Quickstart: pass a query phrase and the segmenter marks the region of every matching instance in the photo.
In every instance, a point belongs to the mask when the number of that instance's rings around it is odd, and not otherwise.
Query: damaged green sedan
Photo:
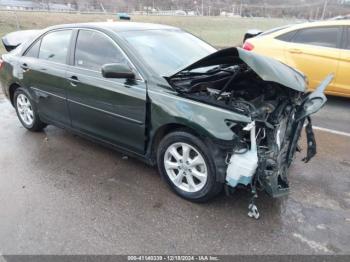
[[[31,131],[40,131],[49,124],[61,127],[141,159],[152,165],[157,165],[161,175],[174,191],[183,198],[193,201],[206,201],[221,192],[225,184],[233,189],[241,184],[253,190],[260,187],[273,197],[285,195],[289,191],[288,169],[298,148],[297,144],[304,124],[308,121],[306,128],[308,143],[306,162],[316,154],[316,145],[309,116],[319,110],[327,100],[323,93],[333,76],[328,76],[315,92],[306,94],[306,79],[301,73],[275,60],[252,53],[239,48],[229,48],[218,51],[208,44],[188,33],[174,27],[137,23],[92,23],[56,26],[29,34],[31,39],[19,44],[15,32],[3,39],[5,45],[11,52],[2,56],[0,63],[0,84],[16,111],[19,119],[24,127]]]

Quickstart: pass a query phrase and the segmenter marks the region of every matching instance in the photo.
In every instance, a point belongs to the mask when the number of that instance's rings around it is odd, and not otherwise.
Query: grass
[[[164,16],[133,16],[131,21],[155,23],[170,25],[182,28],[198,36],[215,46],[219,47],[236,45],[241,43],[245,31],[252,28],[258,28],[264,30],[293,22],[291,20],[268,18],[240,18],[218,17],[186,17]],[[116,19],[116,16],[111,15],[85,14],[48,13],[36,12],[22,12],[0,11],[0,37],[12,31],[28,29],[38,29],[57,24],[84,22],[105,21],[108,19]],[[0,54],[6,51],[1,44],[0,49]]]

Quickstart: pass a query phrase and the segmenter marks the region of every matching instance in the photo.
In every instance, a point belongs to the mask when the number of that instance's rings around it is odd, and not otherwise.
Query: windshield
[[[180,70],[202,58],[207,56],[212,53],[216,52],[216,49],[198,38],[186,32],[179,30],[146,30],[144,31],[135,31],[121,32],[119,33],[138,53],[152,68],[156,72],[163,76],[169,76],[175,74]]]

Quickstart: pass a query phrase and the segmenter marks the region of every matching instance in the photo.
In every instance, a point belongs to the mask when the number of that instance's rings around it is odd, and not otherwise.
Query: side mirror
[[[102,75],[103,77],[108,78],[119,78],[134,79],[135,77],[135,75],[128,65],[118,63],[115,63],[111,64],[106,64],[102,66],[102,71],[101,69]]]

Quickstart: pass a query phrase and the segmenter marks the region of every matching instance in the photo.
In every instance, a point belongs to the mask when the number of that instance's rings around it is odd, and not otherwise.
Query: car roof
[[[281,27],[283,29],[281,29],[274,31],[274,28],[263,33],[262,32],[261,37],[259,37],[260,35],[257,36],[257,40],[258,38],[266,38],[264,37],[271,38],[275,38],[275,37],[292,31],[301,29],[306,28],[316,27],[327,26],[350,26],[350,20],[326,20],[324,21],[317,21],[300,23],[288,25],[285,26],[285,28]],[[269,31],[273,31],[271,33],[267,32]],[[275,29],[279,29],[277,28],[275,28]]]
[[[117,21],[113,22],[100,22],[84,23],[66,24],[58,25],[51,27],[47,28],[51,30],[53,29],[70,28],[78,28],[76,27],[83,28],[106,29],[113,30],[111,31],[117,32],[134,31],[157,30],[172,30],[176,29],[179,30],[179,28],[174,27],[166,25],[148,23],[130,22],[124,21]]]
[[[345,20],[346,19],[342,20],[333,20],[319,21],[309,22],[297,24],[291,27],[296,28],[312,27],[321,26],[344,26],[342,25],[348,26],[346,25],[350,26],[350,20]]]
[[[350,20],[328,20],[324,21],[317,21],[300,23],[289,26],[277,32],[283,32],[290,31],[298,29],[314,27],[327,26],[350,26]]]

